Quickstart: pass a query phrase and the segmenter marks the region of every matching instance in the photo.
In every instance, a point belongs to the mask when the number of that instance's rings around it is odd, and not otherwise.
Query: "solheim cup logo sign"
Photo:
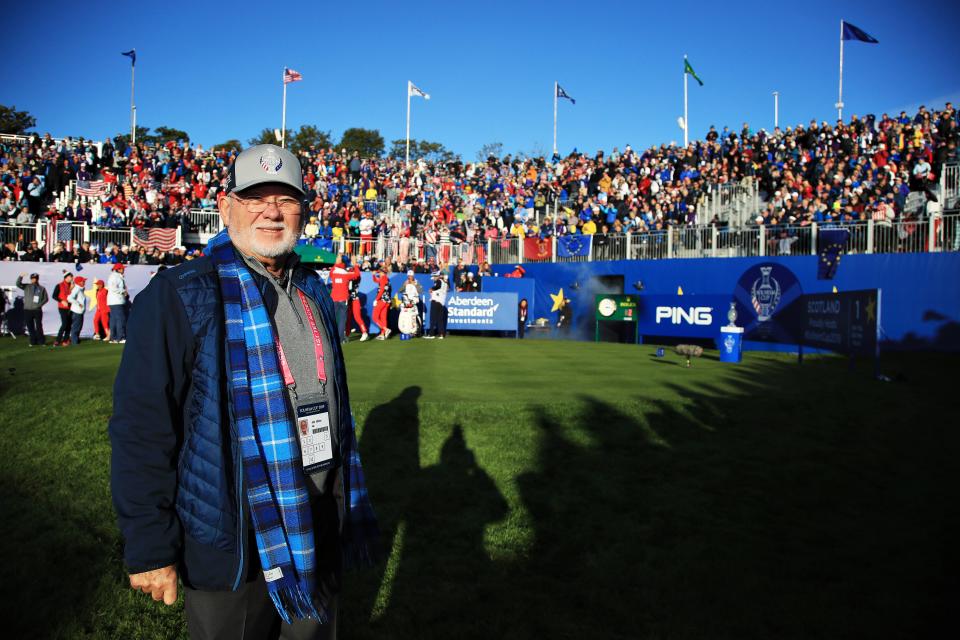
[[[790,320],[780,317],[802,293],[800,282],[791,270],[780,262],[762,262],[752,266],[744,271],[739,278],[733,292],[734,306],[738,322],[745,330],[744,340],[787,341],[792,335],[784,323]]]
[[[760,266],[761,277],[755,280],[751,289],[751,302],[760,322],[765,322],[770,319],[780,303],[782,292],[779,282],[771,276],[772,266]]]
[[[283,162],[279,155],[273,150],[269,148],[259,159],[260,165],[265,172],[272,175],[277,174],[283,165]]]

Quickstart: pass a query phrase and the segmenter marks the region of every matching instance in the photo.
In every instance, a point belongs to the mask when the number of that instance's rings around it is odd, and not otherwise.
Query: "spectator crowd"
[[[945,165],[958,162],[958,117],[952,103],[935,112],[921,106],[916,114],[852,116],[849,122],[815,122],[770,132],[743,124],[739,130],[710,128],[705,137],[684,147],[671,144],[635,150],[631,147],[547,158],[490,157],[482,161],[415,162],[409,167],[392,158],[366,158],[331,148],[311,148],[299,151],[307,192],[305,237],[312,242],[358,237],[356,251],[364,268],[376,268],[371,256],[375,243],[413,237],[428,246],[483,245],[479,240],[585,234],[599,237],[664,232],[667,228],[728,224],[719,218],[705,219],[707,197],[723,185],[755,181],[762,209],[747,224],[768,226],[768,236],[817,222],[839,224],[869,220],[884,224],[939,212],[933,190]],[[0,223],[28,225],[43,219],[85,222],[100,227],[190,227],[190,209],[213,209],[236,151],[169,142],[162,146],[127,145],[122,138],[97,144],[84,140],[55,140],[47,134],[24,143],[5,142],[0,145]],[[56,247],[49,254],[34,244],[9,242],[3,247],[3,259],[175,264],[193,256],[179,249],[169,254],[123,247]],[[55,198],[72,180],[103,181],[104,195],[78,197],[58,208]],[[451,261],[451,256],[401,251],[391,256],[400,270],[428,260]],[[922,192],[931,205],[907,212],[909,192]],[[479,254],[470,257],[479,265],[485,256]]]

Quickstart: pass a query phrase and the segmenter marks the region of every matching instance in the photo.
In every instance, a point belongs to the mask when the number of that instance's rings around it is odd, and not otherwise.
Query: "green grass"
[[[722,365],[710,351],[687,370],[676,355],[656,360],[651,346],[453,338],[443,341],[350,343],[347,351],[351,390],[366,471],[390,557],[377,569],[347,574],[340,629],[342,638],[937,638],[958,595],[958,436],[955,357],[933,354],[888,356],[883,369],[898,381],[887,385],[871,380],[866,362],[851,371],[842,358],[811,358],[801,367],[789,356],[750,353],[740,366]],[[4,618],[11,637],[185,638],[181,603],[168,609],[127,588],[109,494],[106,425],[120,347],[89,343],[63,350],[27,348],[25,340],[0,340],[0,491]]]

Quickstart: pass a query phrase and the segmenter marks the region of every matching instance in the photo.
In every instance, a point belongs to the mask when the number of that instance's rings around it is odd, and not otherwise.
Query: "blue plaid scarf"
[[[293,421],[288,412],[283,381],[275,348],[274,331],[254,278],[236,255],[227,233],[223,231],[210,241],[207,251],[218,271],[226,321],[229,379],[233,412],[241,447],[247,499],[250,509],[260,558],[270,596],[278,612],[286,622],[311,617],[326,623],[327,610],[316,598],[316,553],[311,510]],[[349,563],[374,561],[374,540],[378,534],[375,517],[368,498],[353,428],[340,436],[345,502],[342,542]]]

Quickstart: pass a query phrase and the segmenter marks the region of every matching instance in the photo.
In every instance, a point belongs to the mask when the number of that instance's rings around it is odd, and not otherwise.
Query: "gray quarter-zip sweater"
[[[270,300],[265,301],[295,383],[287,389],[290,417],[295,418],[295,409],[298,402],[326,401],[329,405],[331,426],[338,424],[338,410],[334,385],[333,352],[329,337],[326,333],[320,311],[312,301],[308,301],[321,336],[328,380],[325,384],[318,381],[313,335],[300,298],[290,276],[294,268],[306,268],[299,266],[299,256],[293,254],[289,257],[282,277],[278,279],[271,275],[261,263],[250,257],[240,254],[249,268],[271,284],[276,294],[276,303],[273,309]],[[306,475],[308,489],[312,495],[322,495],[330,492],[335,469],[341,464],[337,454],[339,445],[337,430],[331,428],[331,441],[335,464],[329,469]],[[300,431],[295,429],[299,441]]]

